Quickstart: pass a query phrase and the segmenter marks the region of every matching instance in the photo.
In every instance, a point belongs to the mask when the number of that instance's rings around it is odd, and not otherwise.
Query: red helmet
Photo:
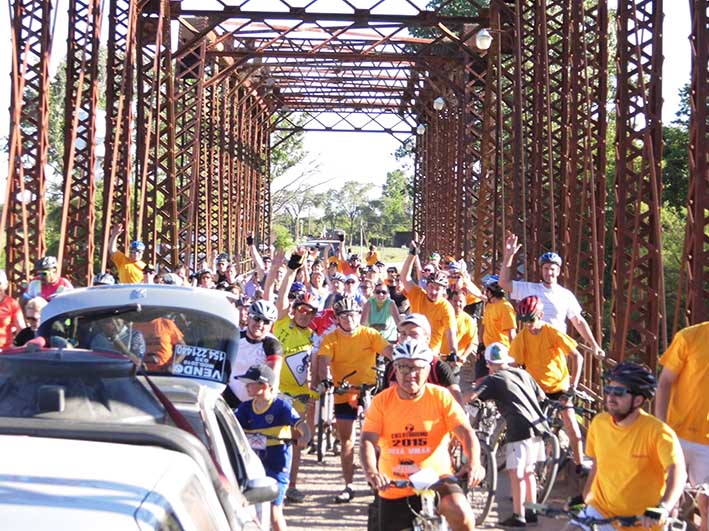
[[[293,304],[294,308],[305,305],[316,311],[319,309],[319,302],[317,297],[313,293],[307,292],[299,293],[296,299]]]
[[[532,321],[540,317],[543,310],[543,304],[538,296],[532,295],[521,300],[518,304],[517,311],[519,320],[523,322],[528,321],[526,322]]]

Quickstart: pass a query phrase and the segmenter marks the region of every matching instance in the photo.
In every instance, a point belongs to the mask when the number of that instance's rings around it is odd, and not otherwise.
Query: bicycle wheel
[[[554,485],[559,467],[560,454],[559,439],[552,433],[547,433],[542,436],[545,453],[545,460],[538,462],[535,468],[535,473],[537,484],[537,503],[541,504],[545,503],[549,496]]]
[[[467,500],[474,512],[476,520],[476,525],[481,526],[489,514],[494,498],[497,485],[497,474],[498,470],[494,453],[486,443],[481,441],[480,448],[481,465],[486,469],[485,477],[479,485],[471,489],[467,489],[467,478],[463,485],[463,489],[466,495]]]

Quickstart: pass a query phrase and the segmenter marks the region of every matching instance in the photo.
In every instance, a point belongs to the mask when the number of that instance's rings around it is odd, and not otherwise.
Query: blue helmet
[[[546,252],[539,257],[539,264],[540,266],[544,264],[549,263],[555,264],[561,267],[563,263],[563,261],[560,255],[554,252]]]
[[[132,241],[129,248],[131,252],[132,251],[143,252],[145,249],[145,244],[141,241],[135,240],[137,241]]]
[[[489,290],[493,293],[493,296],[499,297],[504,296],[504,291],[499,284],[499,275],[486,275],[481,279],[483,287]]]
[[[290,289],[290,293],[298,293],[305,292],[306,288],[305,284],[295,281],[297,282],[293,282]]]

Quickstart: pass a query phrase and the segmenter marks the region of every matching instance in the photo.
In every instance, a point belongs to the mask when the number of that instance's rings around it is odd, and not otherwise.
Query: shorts
[[[273,470],[265,469],[267,477],[273,478],[277,482],[278,492],[277,496],[271,504],[278,506],[283,505],[286,491],[288,487],[289,481],[289,477],[290,473],[278,472],[274,472]]]
[[[357,408],[353,408],[349,403],[344,403],[340,404],[334,404],[334,413],[335,419],[340,420],[350,420],[354,421],[357,417]]]
[[[412,509],[418,513],[421,509],[421,500],[419,495],[414,495],[402,498],[387,499],[375,496],[374,504],[378,504],[377,511],[377,521],[374,527],[374,531],[400,531],[412,529],[414,516]],[[436,490],[441,498],[454,493],[463,493],[463,491],[457,483],[442,483]]]
[[[579,516],[584,517],[588,517],[601,519],[605,517],[591,505],[587,505],[579,514]],[[615,527],[611,524],[604,524],[596,527],[594,531],[616,531]],[[591,531],[591,527],[587,525],[582,524],[572,518],[571,522],[577,527],[586,531]]]
[[[679,441],[682,448],[686,463],[690,485],[695,486],[705,484],[709,484],[709,445],[705,445],[689,441],[679,438]]]
[[[573,398],[573,396],[568,391],[560,391],[552,393],[545,393],[548,399],[555,401],[562,401],[567,400]]]
[[[542,438],[537,436],[526,439],[520,441],[516,441],[506,444],[507,453],[506,458],[506,470],[531,470],[537,463],[546,459],[544,444]]]

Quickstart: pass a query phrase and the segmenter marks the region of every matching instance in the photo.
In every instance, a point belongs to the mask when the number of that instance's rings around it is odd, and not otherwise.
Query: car
[[[162,400],[161,395],[188,421],[189,427],[205,445],[228,480],[238,487],[250,504],[255,519],[260,519],[263,530],[269,528],[271,492],[265,487],[269,482],[262,464],[247,442],[246,438],[233,413],[221,397],[229,376],[230,361],[237,355],[239,335],[237,310],[233,303],[236,299],[229,293],[198,288],[158,285],[115,285],[78,289],[59,294],[44,308],[38,335],[50,346],[65,353],[87,351],[102,357],[117,357],[126,363],[126,358],[131,358],[132,372],[142,384],[142,390],[136,390],[134,398],[146,392]],[[154,421],[160,422],[153,411]]]
[[[57,531],[64,529],[141,530],[184,530],[245,531],[257,529],[257,523],[240,518],[244,501],[236,490],[228,491],[204,447],[197,439],[182,430],[170,426],[75,422],[43,419],[3,418],[0,422],[0,442],[7,458],[0,460],[0,515],[3,530]]]

